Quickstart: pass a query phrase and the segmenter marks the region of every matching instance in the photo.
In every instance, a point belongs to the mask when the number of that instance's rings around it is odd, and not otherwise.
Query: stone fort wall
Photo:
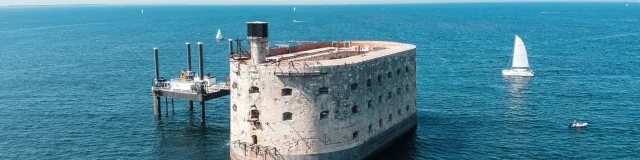
[[[288,76],[276,75],[278,68],[272,64],[252,65],[234,61],[230,65],[231,92],[230,115],[230,153],[232,159],[327,159],[332,158],[359,159],[363,158],[389,142],[375,139],[388,139],[397,136],[411,127],[415,127],[416,97],[416,77],[415,48],[365,61],[340,65],[315,66],[322,74],[299,76]],[[248,121],[257,114],[258,122],[254,123]],[[355,153],[345,153],[344,151],[357,152]],[[363,148],[364,143],[370,147]]]

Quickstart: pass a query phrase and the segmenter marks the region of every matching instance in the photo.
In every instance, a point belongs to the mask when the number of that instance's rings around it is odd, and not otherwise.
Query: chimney
[[[268,22],[254,21],[252,22],[247,22],[247,38],[250,42],[251,50],[250,49],[252,62],[254,64],[260,64],[265,62],[266,56],[266,52],[268,36]]]

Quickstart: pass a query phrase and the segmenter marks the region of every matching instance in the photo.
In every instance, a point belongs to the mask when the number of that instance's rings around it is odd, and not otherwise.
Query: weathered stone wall
[[[230,149],[232,158],[262,159],[264,155],[269,159],[300,157],[308,155],[310,159],[325,159],[329,157],[351,159],[360,159],[388,142],[382,141],[372,148],[362,148],[363,143],[370,144],[374,137],[397,136],[398,132],[404,132],[406,128],[415,126],[415,111],[416,105],[415,48],[408,50],[357,63],[338,65],[320,66],[316,68],[323,73],[319,75],[297,76],[276,76],[274,66],[266,64],[254,65],[231,62],[230,77],[232,85],[231,94]],[[260,111],[259,122],[254,125],[246,121],[250,118],[251,105]],[[333,153],[344,155],[343,151],[352,150],[357,147],[360,153],[345,155],[350,157],[332,156]],[[291,120],[282,120],[285,112],[290,112],[292,116]],[[249,93],[250,87],[258,87],[259,93]],[[291,95],[282,95],[284,88],[291,89]],[[322,94],[320,90],[326,87],[328,91]],[[253,144],[253,134],[257,139],[257,144]],[[325,118],[320,118],[323,111],[327,113]],[[406,123],[398,128],[401,122]],[[367,85],[370,80],[371,87]],[[393,128],[394,132],[388,130]]]

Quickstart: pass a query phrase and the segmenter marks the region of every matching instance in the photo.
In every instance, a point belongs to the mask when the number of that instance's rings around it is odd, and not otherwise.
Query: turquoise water
[[[152,47],[160,47],[160,74],[165,77],[176,77],[185,66],[184,43],[202,41],[205,45],[205,71],[217,75],[228,74],[227,43],[214,41],[216,30],[221,29],[226,38],[244,37],[246,33],[244,21],[260,20],[270,22],[270,41],[305,40],[323,41],[342,40],[383,40],[409,43],[417,45],[418,111],[418,128],[382,154],[381,159],[473,159],[477,158],[516,159],[608,159],[640,157],[640,21],[640,4],[608,3],[454,3],[447,4],[296,6],[297,12],[292,11],[293,6],[88,6],[0,7],[0,159],[228,159],[229,113],[228,97],[207,102],[207,126],[199,125],[199,111],[189,112],[184,101],[176,101],[175,113],[159,120],[154,119],[150,89],[153,67]],[[527,46],[531,66],[537,75],[530,79],[503,79],[499,72],[508,65],[515,33],[521,37]],[[573,119],[589,121],[589,128],[576,130],[566,128]]]

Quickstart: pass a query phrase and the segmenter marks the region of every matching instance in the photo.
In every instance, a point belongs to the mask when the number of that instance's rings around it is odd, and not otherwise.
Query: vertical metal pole
[[[154,48],[154,53],[155,69],[155,80],[157,81],[159,78],[159,67],[158,52],[158,48]]]
[[[172,97],[172,113],[176,113],[174,111],[174,99]]]
[[[203,69],[203,51],[202,42],[198,42],[199,62],[199,78],[202,82],[204,74]]]
[[[168,97],[165,97],[165,107],[166,113],[165,111],[166,115],[164,115],[168,117],[169,116],[168,109]]]
[[[191,52],[190,43],[188,42],[186,42],[186,46],[187,62],[187,67],[188,71],[191,71],[192,70],[191,65]]]
[[[188,71],[192,71],[191,62],[191,52],[190,43],[188,42],[186,42],[186,46],[187,62],[187,67]],[[191,112],[193,109],[193,101],[189,101],[189,105],[188,107]]]
[[[155,70],[155,74],[154,85],[158,82],[159,78],[159,67],[158,52],[158,48],[154,48],[154,54]],[[161,116],[161,104],[160,97],[154,94],[155,98],[154,102],[155,106],[154,107],[154,115],[158,118],[162,117]]]
[[[236,50],[236,54],[242,54],[241,51],[241,45],[240,47],[241,44],[239,39],[237,37],[236,42],[236,47],[237,45]]]
[[[202,42],[198,42],[199,61],[199,77],[200,81],[203,81],[204,74],[203,69],[203,59],[204,59],[203,55],[203,51]],[[201,124],[205,124],[205,105],[204,100],[202,101],[200,101],[201,109]],[[204,86],[199,86],[201,87],[200,89],[204,89]],[[200,90],[202,91],[204,90]]]
[[[201,108],[201,114],[200,116],[201,120],[201,124],[205,124],[205,105],[204,101],[202,101],[200,102]]]

